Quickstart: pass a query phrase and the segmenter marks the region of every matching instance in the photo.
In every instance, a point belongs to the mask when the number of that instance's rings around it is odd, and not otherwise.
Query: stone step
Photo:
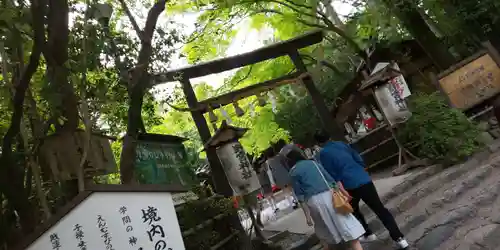
[[[500,151],[485,153],[462,164],[444,170],[439,166],[430,167],[411,175],[381,199],[396,216],[396,219],[407,239],[412,244],[411,249],[425,250],[438,249],[448,250],[485,249],[500,249]],[[364,250],[376,250],[395,249],[394,244],[380,222],[378,227],[374,221],[378,221],[369,209],[362,207],[363,211],[373,227],[381,229],[376,231],[380,240],[362,245]],[[318,245],[315,249],[321,249]]]
[[[497,199],[492,205],[477,207],[475,216],[467,221],[460,223],[454,233],[449,239],[439,246],[439,249],[448,250],[485,249],[498,249],[500,245],[498,245],[500,237],[500,229],[498,229],[500,218],[500,197],[497,197]]]
[[[463,187],[457,187],[460,192],[456,193],[456,197],[449,197],[448,199],[458,198],[466,189],[468,187],[479,184],[478,180],[482,180],[488,176],[488,168],[485,170],[478,169],[474,171],[470,171],[477,168],[478,161],[469,161],[458,166],[452,167],[437,173],[424,181],[414,184],[410,190],[392,199],[387,203],[385,203],[390,212],[396,217],[401,214],[413,208],[417,204],[421,202],[428,195],[441,189],[445,189],[451,185],[462,185]],[[371,210],[369,211],[370,216],[367,220],[371,229],[375,232],[383,228],[383,225],[379,219],[375,216]],[[467,182],[463,184],[459,179],[466,174],[468,174]],[[456,179],[459,183],[454,183]]]
[[[395,186],[392,190],[385,194],[380,196],[382,203],[387,204],[392,200],[396,199],[402,195],[408,192],[420,183],[437,174],[444,170],[443,166],[439,165],[433,165],[422,169],[412,174],[408,177],[404,179],[401,183]],[[365,204],[361,201],[360,209],[367,219],[375,216],[372,210]]]
[[[429,229],[437,228],[441,225],[447,225],[446,217],[453,222],[466,218],[468,210],[460,209],[464,207],[471,209],[476,205],[479,206],[496,199],[497,191],[500,190],[500,170],[494,165],[487,164],[471,172],[462,180],[455,181],[432,194],[422,199],[420,204],[397,217],[398,224],[410,243],[414,244],[415,249],[423,250],[430,249],[435,249],[428,246],[437,247],[436,244],[447,240],[454,231],[455,227],[446,229],[448,234],[444,234],[445,231],[437,231],[429,238],[424,238]],[[385,244],[387,249],[391,249],[393,243],[384,227],[383,227],[377,234],[381,242]],[[365,249],[373,250],[386,248],[370,244]],[[443,238],[435,238],[439,236]],[[376,244],[380,245],[380,242]]]
[[[500,203],[498,196],[500,192],[500,174],[497,173],[479,188],[474,188],[468,196],[461,199],[459,202],[451,204],[426,218],[422,223],[410,230],[405,236],[412,245],[412,249],[424,250],[445,249],[499,249],[498,245],[494,244],[500,240],[500,229],[494,224],[497,219],[488,220],[479,218],[483,212],[493,205]],[[373,250],[394,249],[393,243],[389,237],[387,231],[379,235],[380,240],[376,242],[364,245],[364,250]],[[472,236],[475,234],[487,234],[489,231],[489,235],[482,241],[467,242],[466,238],[456,238],[466,234],[470,237],[481,238],[481,236]],[[489,246],[483,248],[480,246]],[[490,208],[489,211],[494,211]],[[472,232],[475,229],[479,230]]]
[[[483,182],[477,187],[469,187],[467,183],[471,178],[464,180],[462,185],[456,185],[452,188],[441,193],[441,197],[434,200],[435,201],[428,200],[423,204],[404,215],[397,218],[402,227],[402,231],[406,233],[407,239],[414,244],[417,249],[421,250],[442,249],[439,246],[450,239],[456,233],[457,229],[470,224],[469,222],[476,220],[482,209],[486,209],[496,202],[500,189],[500,170],[495,168]],[[451,197],[459,197],[455,193],[463,193],[459,199]],[[482,167],[483,171],[492,171],[486,167]],[[469,190],[463,190],[464,187],[469,188]],[[383,234],[387,237],[387,233]]]
[[[463,250],[467,249],[474,250],[497,249],[500,247],[500,220],[496,219],[489,222],[491,222],[491,223],[483,227],[479,228],[479,230],[485,230],[482,232],[488,232],[485,238],[481,239],[481,241],[474,242],[474,244],[470,244],[470,248],[465,248],[461,246],[458,247],[457,250],[459,249]],[[481,233],[480,231],[479,234]]]

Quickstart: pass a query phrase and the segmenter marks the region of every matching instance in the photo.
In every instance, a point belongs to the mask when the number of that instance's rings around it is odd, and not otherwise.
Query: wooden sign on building
[[[437,77],[441,91],[447,96],[452,107],[464,110],[471,108],[500,93],[500,68],[495,62],[490,54],[485,52],[480,52],[442,73]]]
[[[196,177],[193,168],[188,163],[187,154],[183,142],[187,139],[176,136],[157,134],[140,134],[138,138],[136,152],[136,157],[134,173],[136,181],[141,184],[177,184],[185,186],[189,186],[197,183]]]

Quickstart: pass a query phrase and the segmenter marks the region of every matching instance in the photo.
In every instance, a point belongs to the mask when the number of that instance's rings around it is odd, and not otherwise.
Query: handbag
[[[333,207],[337,213],[344,215],[348,214],[353,213],[353,209],[349,202],[347,197],[340,191],[338,187],[334,187],[336,188],[331,189]],[[327,186],[330,187],[330,185],[326,179],[319,166],[316,162],[312,161],[322,177]]]

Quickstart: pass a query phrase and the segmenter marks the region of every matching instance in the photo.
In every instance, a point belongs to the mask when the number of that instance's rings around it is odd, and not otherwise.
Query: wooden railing
[[[236,212],[229,212],[222,207],[212,207],[211,205],[218,201],[223,201],[224,197],[216,195],[206,198],[192,201],[176,206],[176,212],[178,216],[186,250],[220,250],[225,249],[230,250],[237,249],[240,244],[238,236],[240,232],[231,227],[231,220],[237,215]]]

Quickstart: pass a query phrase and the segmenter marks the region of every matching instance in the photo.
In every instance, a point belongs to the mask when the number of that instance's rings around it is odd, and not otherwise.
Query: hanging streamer
[[[213,111],[209,103],[209,120],[211,123],[215,123],[217,122],[218,118]]]
[[[222,115],[225,119],[227,122],[227,124],[231,124],[232,122],[232,120],[226,111],[222,106],[221,104],[220,109],[220,111]]]
[[[297,95],[291,86],[290,85],[289,91],[288,91],[290,95],[294,98],[298,99],[298,96]]]
[[[255,106],[253,102],[251,102],[249,106],[250,114],[250,115],[252,118],[255,117]]]
[[[242,110],[239,106],[237,102],[235,102],[234,101],[233,106],[235,110],[236,115],[239,117],[243,116],[245,114],[244,110]]]
[[[272,109],[273,113],[277,113],[277,105],[275,96],[270,92],[267,93],[267,94],[270,100],[272,107]]]
[[[312,76],[316,79],[321,77],[322,67],[322,63],[324,60],[324,53],[323,46],[320,45],[315,51],[314,49],[313,56],[315,57],[316,63],[315,67],[311,70]]]

